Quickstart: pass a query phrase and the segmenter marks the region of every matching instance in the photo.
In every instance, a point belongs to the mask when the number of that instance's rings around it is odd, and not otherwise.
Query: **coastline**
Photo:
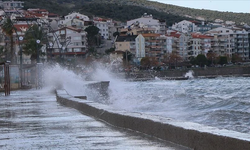
[[[229,67],[217,67],[197,68],[188,68],[184,69],[168,70],[161,71],[149,70],[143,70],[131,72],[126,72],[126,77],[128,80],[141,81],[151,80],[157,77],[158,78],[166,80],[187,80],[190,75],[194,78],[207,78],[226,77],[250,77],[250,66],[231,66]]]

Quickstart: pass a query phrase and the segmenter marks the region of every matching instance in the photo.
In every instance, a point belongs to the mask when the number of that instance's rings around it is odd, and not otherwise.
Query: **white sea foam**
[[[171,81],[158,79],[144,82],[128,82],[122,79],[122,75],[111,73],[109,69],[97,64],[92,70],[91,76],[92,80],[99,81],[110,81],[109,92],[109,101],[103,101],[97,100],[98,95],[94,97],[95,92],[90,93],[83,85],[87,82],[83,73],[78,75],[57,65],[52,68],[45,69],[45,74],[46,78],[45,82],[47,86],[53,87],[60,86],[73,95],[85,95],[90,96],[90,100],[101,102],[111,106],[115,109],[151,114],[172,118],[185,121],[192,121],[207,125],[210,125],[221,128],[225,128],[241,132],[250,132],[249,119],[250,121],[250,107],[249,98],[250,88],[243,88],[250,86],[250,80],[247,78],[227,78],[205,79],[200,79],[177,81]],[[235,125],[237,119],[237,128]]]

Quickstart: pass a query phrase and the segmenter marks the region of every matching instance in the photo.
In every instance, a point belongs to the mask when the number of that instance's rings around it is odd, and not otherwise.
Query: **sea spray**
[[[78,94],[86,95],[85,91],[86,91],[84,86],[83,86],[85,82],[84,79],[85,76],[81,74],[77,74],[73,71],[63,67],[58,64],[55,65],[46,67],[44,70],[44,86],[52,89],[56,89],[61,88],[59,89],[64,89],[68,92],[73,95]]]
[[[250,80],[247,78],[227,78],[205,79],[201,79],[177,81],[161,80],[160,79],[142,82],[129,82],[123,79],[119,75],[110,72],[110,70],[100,65],[92,69],[91,76],[92,80],[101,81],[110,81],[109,92],[109,99],[107,100],[100,99],[100,97],[96,91],[87,89],[83,86],[86,82],[84,73],[80,73],[76,74],[72,71],[67,70],[59,66],[55,66],[45,71],[46,84],[55,86],[61,83],[60,86],[64,88],[71,93],[87,96],[89,100],[102,103],[109,105],[115,109],[154,115],[165,117],[169,117],[177,120],[195,122],[202,124],[246,133],[250,133],[250,108],[249,98],[250,96]]]
[[[194,74],[193,70],[189,70],[184,76],[187,78],[194,78]]]

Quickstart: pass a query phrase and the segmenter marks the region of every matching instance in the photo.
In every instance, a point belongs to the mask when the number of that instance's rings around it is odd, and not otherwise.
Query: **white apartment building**
[[[109,39],[110,37],[109,27],[110,23],[105,21],[95,21],[94,19],[94,25],[100,29],[99,32],[102,38],[105,39]]]
[[[188,60],[188,46],[189,36],[187,34],[176,32],[171,32],[168,36],[172,37],[172,54],[173,52],[177,54],[181,57],[184,59],[182,60]]]
[[[243,60],[249,60],[249,34],[246,30],[242,29],[236,29],[234,30],[234,34],[235,48],[233,49],[233,53],[235,53],[239,55]]]
[[[212,45],[212,51],[216,53],[219,56],[228,56],[230,59],[232,56],[232,54],[235,46],[234,37],[234,31],[230,29],[221,27],[220,27],[213,29],[207,32],[206,34],[215,37],[212,40],[211,47]]]
[[[140,34],[136,37],[135,42],[136,40],[136,54],[135,55],[139,62],[141,59],[141,58],[145,57],[145,38]]]
[[[152,15],[148,15],[146,12],[141,18],[134,19],[129,21],[127,21],[127,27],[130,27],[136,25],[140,25],[138,26],[148,28],[152,28],[156,31],[154,32],[160,34],[165,34],[166,30],[166,24],[164,20],[161,20],[153,19],[153,16]]]
[[[65,16],[64,15],[64,19],[59,21],[59,26],[65,26],[71,22],[72,20],[76,18],[84,21],[89,21],[90,20],[88,16],[75,12],[69,14]]]
[[[85,55],[88,49],[87,48],[88,44],[87,43],[87,34],[85,31],[71,27],[64,27],[54,32],[49,34],[49,41],[51,41],[52,46],[49,48],[53,51],[51,52],[54,56],[58,55],[62,55],[65,57],[74,57],[81,56]]]
[[[193,23],[189,21],[185,20],[182,21],[178,23],[173,24],[171,28],[173,30],[175,30],[183,33],[187,33],[196,32],[197,30],[197,26]]]
[[[188,55],[189,59],[191,57],[196,57],[200,54],[202,54],[201,44],[201,40],[198,36],[194,35],[192,35],[191,39],[190,37],[188,44],[189,42],[188,49]]]
[[[188,53],[189,57],[196,57],[200,54],[206,55],[209,51],[210,53],[211,47],[211,41],[213,37],[211,36],[202,35],[202,34],[193,33],[190,38],[189,41]]]
[[[12,1],[14,0],[8,1],[3,1],[1,0],[0,2],[0,6],[4,8],[2,9],[20,9],[24,7],[23,5],[25,3],[21,1]]]
[[[173,43],[173,37],[171,36],[167,36],[166,39],[166,53],[172,53],[173,49],[172,47]]]

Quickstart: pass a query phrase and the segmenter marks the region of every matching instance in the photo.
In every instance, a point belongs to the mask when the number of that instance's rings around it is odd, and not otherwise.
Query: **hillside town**
[[[137,66],[166,66],[174,68],[181,66],[190,66],[190,62],[199,66],[210,66],[218,64],[224,64],[249,61],[249,55],[250,27],[246,24],[236,25],[235,22],[217,19],[212,22],[208,22],[203,19],[197,20],[184,20],[176,23],[171,26],[166,26],[167,20],[159,20],[154,18],[154,16],[145,12],[141,17],[129,20],[125,23],[105,18],[89,16],[76,12],[72,12],[65,16],[61,16],[51,13],[44,9],[32,8],[26,10],[22,10],[24,2],[20,1],[5,1],[1,3],[2,9],[0,13],[3,25],[6,18],[10,18],[13,23],[14,31],[12,35],[7,34],[1,25],[0,41],[0,45],[5,51],[13,47],[15,55],[12,64],[32,64],[31,56],[26,53],[19,54],[26,41],[25,37],[30,28],[35,24],[47,34],[36,40],[37,46],[35,52],[37,52],[36,58],[36,62],[43,62],[53,60],[64,60],[65,64],[74,62],[78,64],[89,56],[98,54],[101,55],[108,54],[108,61],[111,62],[117,60],[124,60],[129,64]],[[89,41],[86,29],[92,26],[99,28],[99,34],[95,35],[94,44]],[[205,56],[206,63],[195,60],[199,56]],[[1,55],[1,60],[9,59],[9,55]],[[15,41],[11,45],[11,35]]]

